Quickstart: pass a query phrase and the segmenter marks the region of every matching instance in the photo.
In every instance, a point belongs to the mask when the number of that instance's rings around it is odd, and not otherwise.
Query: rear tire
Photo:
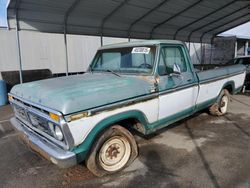
[[[89,170],[95,175],[100,177],[105,175],[114,173],[119,171],[123,169],[134,161],[138,154],[138,150],[137,145],[133,136],[128,130],[118,125],[114,125],[109,128],[104,132],[102,134],[94,144],[86,161],[86,165]]]
[[[219,97],[218,101],[211,106],[209,107],[209,111],[211,115],[217,116],[221,116],[226,114],[228,110],[228,105],[230,101],[230,95],[227,89],[223,89],[220,94]]]

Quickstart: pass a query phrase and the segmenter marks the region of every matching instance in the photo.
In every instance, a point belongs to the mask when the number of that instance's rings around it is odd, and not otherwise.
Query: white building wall
[[[66,73],[66,63],[65,56],[64,39],[63,34],[59,34],[43,33],[28,31],[20,31],[20,35],[21,55],[22,60],[23,70],[40,69],[50,69],[54,73]],[[69,72],[79,72],[86,71],[94,56],[101,43],[100,37],[93,36],[71,35],[67,35],[68,52],[69,68]],[[0,71],[8,71],[19,70],[19,63],[17,57],[16,34],[14,30],[10,31],[4,30],[0,30]],[[194,63],[199,63],[197,56],[200,56],[200,44],[191,44],[191,58]],[[129,40],[127,39],[121,38],[103,37],[103,44],[106,45],[115,43],[126,42]],[[196,56],[195,49],[198,51]],[[130,41],[134,41],[137,39],[133,39]]]
[[[53,73],[64,72],[65,72],[66,68],[65,63],[65,56],[63,36],[58,34],[49,34],[45,33],[31,32],[21,31],[20,33],[20,37],[21,55],[23,68],[24,70],[35,69],[42,69],[46,68],[50,69]]]
[[[69,72],[79,72],[86,71],[93,58],[95,54],[97,49],[101,46],[100,37],[87,36],[75,35],[67,35],[68,52],[69,66]]]
[[[23,70],[40,69],[50,69],[54,73],[62,73],[66,72],[66,66],[64,42],[64,38],[62,34],[41,33],[37,32],[25,31],[20,31],[20,36],[21,54]],[[95,54],[97,49],[99,48],[101,44],[100,37],[91,36],[73,35],[67,35],[68,52],[69,68],[69,72],[79,72],[86,71]],[[14,30],[10,31],[4,30],[0,30],[0,71],[8,71],[19,70],[19,62],[17,57],[16,34]],[[104,45],[109,44],[123,42],[129,41],[127,39],[119,38],[104,37],[103,40]]]
[[[65,56],[64,49],[63,36],[58,34],[51,34],[34,32],[20,31],[20,37],[21,55],[23,70],[38,69],[45,69],[47,68],[56,73],[59,72],[65,72]],[[0,71],[8,71],[19,70],[19,63],[17,53],[16,33],[13,31],[0,30]]]
[[[16,41],[15,32],[13,31],[8,31],[0,30],[0,71],[18,70],[19,66],[17,55]]]

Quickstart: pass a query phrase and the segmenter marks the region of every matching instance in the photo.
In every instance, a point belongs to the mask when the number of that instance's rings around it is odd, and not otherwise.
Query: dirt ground
[[[139,156],[133,163],[133,164],[121,172],[116,174],[99,178],[93,176],[82,164],[69,169],[61,169],[42,158],[28,148],[18,139],[17,134],[12,128],[9,121],[13,114],[9,106],[0,107],[0,187],[23,187],[27,188],[32,187],[151,187],[201,187],[250,188],[250,95],[237,95],[232,97],[229,113],[223,117],[214,117],[209,115],[205,112],[198,113],[193,116],[166,128],[146,138],[136,137],[139,147]]]

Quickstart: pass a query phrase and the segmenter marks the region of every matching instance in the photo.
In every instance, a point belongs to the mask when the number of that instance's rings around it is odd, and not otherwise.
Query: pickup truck
[[[94,175],[101,176],[117,172],[129,165],[138,156],[138,150],[136,142],[131,131],[136,134],[136,132],[146,135],[171,124],[204,109],[208,109],[212,115],[221,116],[228,112],[229,94],[235,94],[241,90],[244,82],[246,71],[244,65],[236,65],[204,71],[195,70],[184,42],[170,40],[149,40],[124,43],[104,46],[99,48],[87,72],[83,74],[49,79],[21,84],[14,86],[9,94],[9,100],[16,116],[10,120],[14,127],[19,131],[21,136],[31,148],[56,165],[66,168],[83,162]]]

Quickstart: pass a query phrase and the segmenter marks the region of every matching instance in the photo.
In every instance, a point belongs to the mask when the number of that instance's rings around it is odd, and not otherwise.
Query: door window
[[[165,75],[173,73],[174,68],[174,64],[178,65],[180,67],[180,71],[182,72],[186,72],[187,71],[187,67],[181,48],[177,47],[163,47],[161,50],[160,55],[160,59],[158,67],[158,71],[159,75]]]

